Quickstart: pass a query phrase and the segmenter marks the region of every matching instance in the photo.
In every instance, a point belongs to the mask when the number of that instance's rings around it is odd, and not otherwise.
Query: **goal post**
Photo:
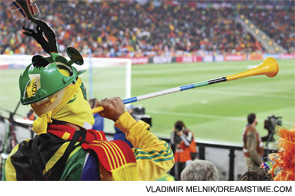
[[[87,70],[88,73],[81,74],[80,76],[87,90],[88,99],[92,98],[96,98],[99,100],[106,97],[108,98],[117,96],[122,99],[131,98],[131,71],[132,63],[131,59],[123,58],[97,58],[89,56],[83,58],[85,63],[81,66],[75,65],[78,70]],[[104,131],[109,132],[115,132],[113,121],[104,118]],[[127,107],[129,105],[124,105]]]

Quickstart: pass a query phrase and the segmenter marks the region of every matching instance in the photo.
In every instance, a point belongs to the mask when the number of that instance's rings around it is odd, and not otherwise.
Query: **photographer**
[[[177,121],[176,123],[175,121],[174,129],[172,133],[170,141],[171,147],[174,153],[175,162],[175,166],[171,169],[171,174],[174,175],[176,180],[180,180],[180,175],[182,171],[190,161],[195,159],[197,157],[196,144],[194,140],[194,136],[192,132],[186,128],[185,124],[181,121]]]

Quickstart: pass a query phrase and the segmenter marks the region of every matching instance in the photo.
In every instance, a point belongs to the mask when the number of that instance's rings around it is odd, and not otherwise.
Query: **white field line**
[[[246,118],[238,117],[225,116],[211,115],[202,114],[192,113],[186,113],[174,112],[176,113],[157,111],[149,111],[149,113],[160,114],[167,115],[178,116],[197,117],[213,119],[222,120],[230,120],[246,122]],[[283,121],[283,124],[294,125],[295,125],[295,120],[294,122],[288,121]]]

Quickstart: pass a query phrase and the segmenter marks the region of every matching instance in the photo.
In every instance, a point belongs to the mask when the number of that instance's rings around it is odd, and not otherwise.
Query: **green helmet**
[[[76,82],[77,76],[86,71],[78,72],[75,67],[71,66],[74,63],[81,65],[83,64],[83,59],[78,51],[71,47],[67,49],[69,57],[72,59],[68,61],[63,57],[56,53],[51,53],[49,57],[43,57],[38,55],[33,57],[32,62],[25,70],[20,76],[19,80],[19,84],[21,96],[21,104],[25,105],[37,102],[42,100],[59,91],[67,86],[73,82]]]
[[[71,66],[74,62],[79,65],[83,65],[83,59],[79,52],[75,49],[71,47],[67,48],[67,53],[71,60],[68,61],[63,57],[58,54],[58,48],[55,33],[47,23],[39,19],[33,17],[29,11],[28,13],[28,5],[19,0],[16,0],[19,6],[23,8],[27,15],[29,20],[36,25],[34,29],[27,28],[23,25],[24,34],[28,36],[33,37],[50,56],[48,57],[43,57],[39,55],[35,55],[32,59],[32,64],[30,64],[20,76],[19,80],[19,84],[21,96],[21,103],[24,105],[35,103],[40,101],[54,94],[63,89],[73,82],[75,82],[79,74],[84,72],[78,72],[76,68]],[[55,97],[51,100],[54,101]]]

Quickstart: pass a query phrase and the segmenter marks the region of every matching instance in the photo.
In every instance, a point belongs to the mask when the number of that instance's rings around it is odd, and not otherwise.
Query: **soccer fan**
[[[91,129],[94,121],[90,106],[87,100],[85,88],[79,75],[84,72],[78,72],[72,64],[82,64],[83,59],[79,52],[72,48],[68,48],[67,52],[71,60],[69,61],[58,54],[55,34],[45,22],[31,17],[31,21],[36,24],[36,31],[23,27],[25,35],[34,37],[46,52],[50,54],[50,58],[37,55],[32,58],[32,62],[19,77],[19,84],[21,99],[21,103],[25,105],[30,104],[38,118],[34,121],[32,130],[36,133],[35,137],[19,143],[12,151],[6,161],[2,181],[30,180],[34,181],[41,180],[116,180],[156,180],[170,170],[174,162],[173,153],[168,144],[160,139],[150,132],[150,126],[142,121],[137,121],[125,110],[123,101],[118,97],[100,100],[97,104],[105,109],[99,115],[115,121],[115,126],[125,133],[128,140],[133,144],[134,148],[130,148],[125,142],[119,140],[107,141],[103,132]],[[24,8],[26,3],[18,1]],[[29,15],[28,7],[26,14]]]
[[[181,176],[181,181],[218,181],[219,179],[218,171],[216,167],[212,162],[204,160],[194,160],[182,171]]]
[[[250,113],[247,118],[248,122],[248,123],[244,129],[243,136],[243,148],[244,156],[246,160],[246,163],[247,167],[254,166],[260,166],[263,162],[262,158],[264,154],[263,142],[262,141],[256,129],[257,121],[256,115],[254,113]]]
[[[181,121],[176,121],[175,123],[173,132],[172,132],[170,141],[172,149],[173,149],[175,157],[175,164],[174,168],[170,171],[172,175],[174,175],[176,180],[180,180],[180,175],[182,171],[190,161],[195,159],[197,156],[196,144],[194,140],[194,136],[192,132],[186,128],[185,124]]]
[[[99,114],[103,117],[113,120],[116,126],[126,134],[128,140],[133,144],[134,148],[131,149],[127,144],[121,141],[107,141],[103,132],[90,129],[94,121],[89,104],[83,95],[81,87],[82,82],[80,78],[76,76],[71,77],[65,66],[60,66],[60,70],[50,64],[46,68],[39,71],[41,78],[46,77],[48,85],[41,84],[36,83],[35,79],[30,80],[26,69],[21,77],[28,77],[27,85],[23,90],[21,86],[22,93],[27,97],[22,101],[23,103],[31,99],[30,103],[34,111],[39,117],[33,124],[33,129],[37,135],[34,139],[23,141],[15,147],[7,159],[2,180],[156,180],[167,172],[173,165],[173,155],[172,151],[166,142],[160,140],[153,134],[149,131],[149,125],[141,121],[136,122],[128,113],[124,111],[124,104],[120,98],[104,99],[98,102],[105,110]],[[34,95],[35,89],[31,86],[41,86],[36,92],[48,92],[47,86],[51,83],[61,78],[67,79],[76,78],[65,87],[60,90],[54,90],[54,94],[49,96],[45,95],[44,99],[38,100]],[[31,66],[32,72],[36,72],[38,68]],[[57,73],[50,77],[50,72]],[[20,86],[25,85],[21,81]]]

